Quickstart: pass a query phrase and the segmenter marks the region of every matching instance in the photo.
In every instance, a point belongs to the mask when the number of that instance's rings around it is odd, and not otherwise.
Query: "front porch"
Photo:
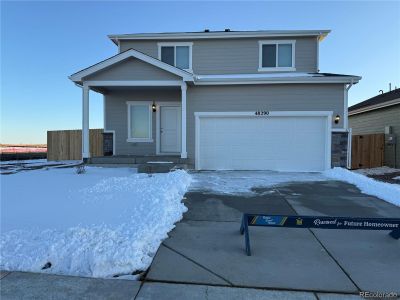
[[[119,164],[125,163],[132,164],[148,164],[147,158],[154,157],[153,161],[166,161],[166,158],[173,158],[172,163],[176,164],[175,158],[187,159],[186,95],[187,91],[187,82],[193,81],[192,74],[131,49],[74,74],[69,78],[82,88],[82,158],[84,162],[94,163],[107,162]],[[90,159],[89,110],[89,90],[103,94],[104,104],[104,134],[112,134],[112,152],[114,159],[108,157]]]

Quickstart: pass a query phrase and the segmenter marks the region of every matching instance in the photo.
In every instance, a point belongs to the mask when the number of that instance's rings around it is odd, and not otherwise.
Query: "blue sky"
[[[367,1],[309,2],[166,2],[76,2],[7,2],[1,1],[1,143],[46,143],[46,130],[81,128],[81,91],[67,78],[70,74],[115,54],[117,47],[107,38],[107,34],[144,32],[195,31],[206,29],[217,30],[228,28],[235,30],[284,29],[332,29],[331,33],[320,45],[320,71],[327,72],[361,75],[364,79],[350,90],[349,99],[350,105],[376,95],[380,89],[387,91],[389,82],[400,88],[400,2]],[[94,93],[90,97],[90,128],[103,128],[102,96]]]

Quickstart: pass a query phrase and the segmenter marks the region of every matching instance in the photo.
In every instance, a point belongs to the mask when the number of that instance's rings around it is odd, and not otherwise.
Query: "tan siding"
[[[222,74],[245,73],[258,73],[259,53],[259,40],[269,40],[263,39],[248,38],[246,39],[224,39],[202,40],[191,40],[186,42],[193,42],[193,70],[195,74]],[[292,38],[288,37],[283,39],[289,39],[296,40],[296,52],[295,57],[296,71],[301,72],[317,72],[317,39],[314,37],[300,37]],[[132,48],[154,57],[158,59],[158,52],[157,41],[137,41],[121,41],[121,52]],[[276,40],[280,38],[269,39]]]
[[[108,68],[95,73],[84,78],[84,80],[181,80],[181,78],[175,75],[161,69],[150,64],[137,59],[129,58]]]
[[[355,115],[349,116],[349,126],[352,130],[353,135],[367,134],[380,133],[384,133],[385,126],[392,126],[392,132],[396,135],[397,139],[396,156],[396,167],[400,167],[400,148],[399,144],[400,140],[400,105],[397,105],[389,107],[380,109]],[[394,162],[395,150],[393,146],[389,146],[385,145],[385,163],[390,166],[394,166]]]

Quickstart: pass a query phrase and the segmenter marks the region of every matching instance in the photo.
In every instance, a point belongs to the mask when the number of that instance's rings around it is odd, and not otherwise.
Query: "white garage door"
[[[242,113],[242,115],[219,115],[215,113],[196,113],[196,169],[211,170],[266,170],[289,171],[321,171],[330,167],[330,123],[327,115],[303,115],[299,112],[298,116],[271,113],[267,116],[256,116],[250,113]]]

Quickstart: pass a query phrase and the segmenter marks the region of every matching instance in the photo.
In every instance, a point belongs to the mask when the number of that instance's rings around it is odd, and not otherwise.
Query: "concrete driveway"
[[[240,181],[245,186],[248,182],[239,178],[232,186],[232,173],[223,172],[210,174],[212,178],[204,181],[203,189],[201,181],[208,174],[193,174],[201,179],[186,196],[185,203],[189,210],[161,246],[146,277],[145,281],[237,287],[313,292],[323,298],[333,293],[347,298],[352,294],[358,295],[360,291],[400,292],[399,272],[400,268],[400,242],[389,237],[387,231],[319,230],[250,227],[250,232],[252,247],[252,257],[245,256],[243,236],[239,234],[240,219],[243,212],[257,213],[372,217],[400,217],[400,208],[374,197],[363,194],[354,186],[343,182],[327,180],[312,174],[302,174],[302,182],[281,182],[277,180],[276,185],[263,187],[247,187],[247,192],[240,189]],[[254,177],[254,184],[263,184]],[[215,188],[216,181],[223,185]],[[233,192],[229,195],[229,186]]]

